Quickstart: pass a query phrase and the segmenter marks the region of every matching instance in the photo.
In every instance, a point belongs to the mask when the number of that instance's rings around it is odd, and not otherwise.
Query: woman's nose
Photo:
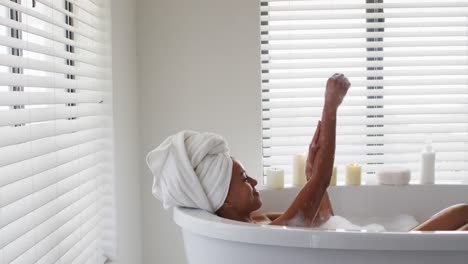
[[[258,182],[253,178],[250,178],[250,181],[252,186],[256,186]]]

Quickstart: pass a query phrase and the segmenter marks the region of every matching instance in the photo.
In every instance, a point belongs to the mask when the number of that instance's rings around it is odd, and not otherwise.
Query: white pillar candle
[[[284,170],[280,168],[267,168],[266,175],[267,177],[266,182],[266,186],[269,188],[277,189],[281,189],[284,188]]]
[[[306,159],[305,154],[295,154],[293,158],[293,186],[299,187],[303,187],[304,186],[306,182],[305,167]]]
[[[331,186],[336,186],[337,184],[337,167],[335,166],[334,165],[332,175],[330,183]]]
[[[351,163],[346,166],[346,172],[345,179],[346,185],[360,185],[361,183],[361,167],[359,164],[355,163]]]

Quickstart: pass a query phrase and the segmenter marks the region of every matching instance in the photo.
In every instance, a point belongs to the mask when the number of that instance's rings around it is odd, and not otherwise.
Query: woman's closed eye
[[[243,170],[242,175],[244,177],[243,180],[242,178],[243,182],[248,182],[250,177],[245,173],[245,170],[244,172]]]
[[[249,177],[244,173],[244,176],[243,181],[245,182],[249,181]]]

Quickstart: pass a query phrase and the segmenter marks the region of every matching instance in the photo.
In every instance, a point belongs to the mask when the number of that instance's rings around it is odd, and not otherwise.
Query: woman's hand
[[[342,74],[336,73],[331,77],[329,78],[326,85],[325,100],[325,104],[336,109],[341,103],[347,92],[349,87],[350,87],[350,83],[349,80]]]
[[[312,167],[314,162],[315,156],[319,148],[318,141],[320,133],[320,130],[321,122],[319,119],[315,133],[313,137],[312,141],[309,146],[309,150],[307,159],[306,164],[306,176],[307,182],[312,176]]]

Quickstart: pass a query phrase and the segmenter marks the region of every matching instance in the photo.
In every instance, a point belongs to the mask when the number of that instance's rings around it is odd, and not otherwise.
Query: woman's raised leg
[[[440,231],[463,230],[468,230],[468,204],[458,204],[453,206],[452,206],[445,209],[436,214],[424,222],[412,229],[412,231]]]

